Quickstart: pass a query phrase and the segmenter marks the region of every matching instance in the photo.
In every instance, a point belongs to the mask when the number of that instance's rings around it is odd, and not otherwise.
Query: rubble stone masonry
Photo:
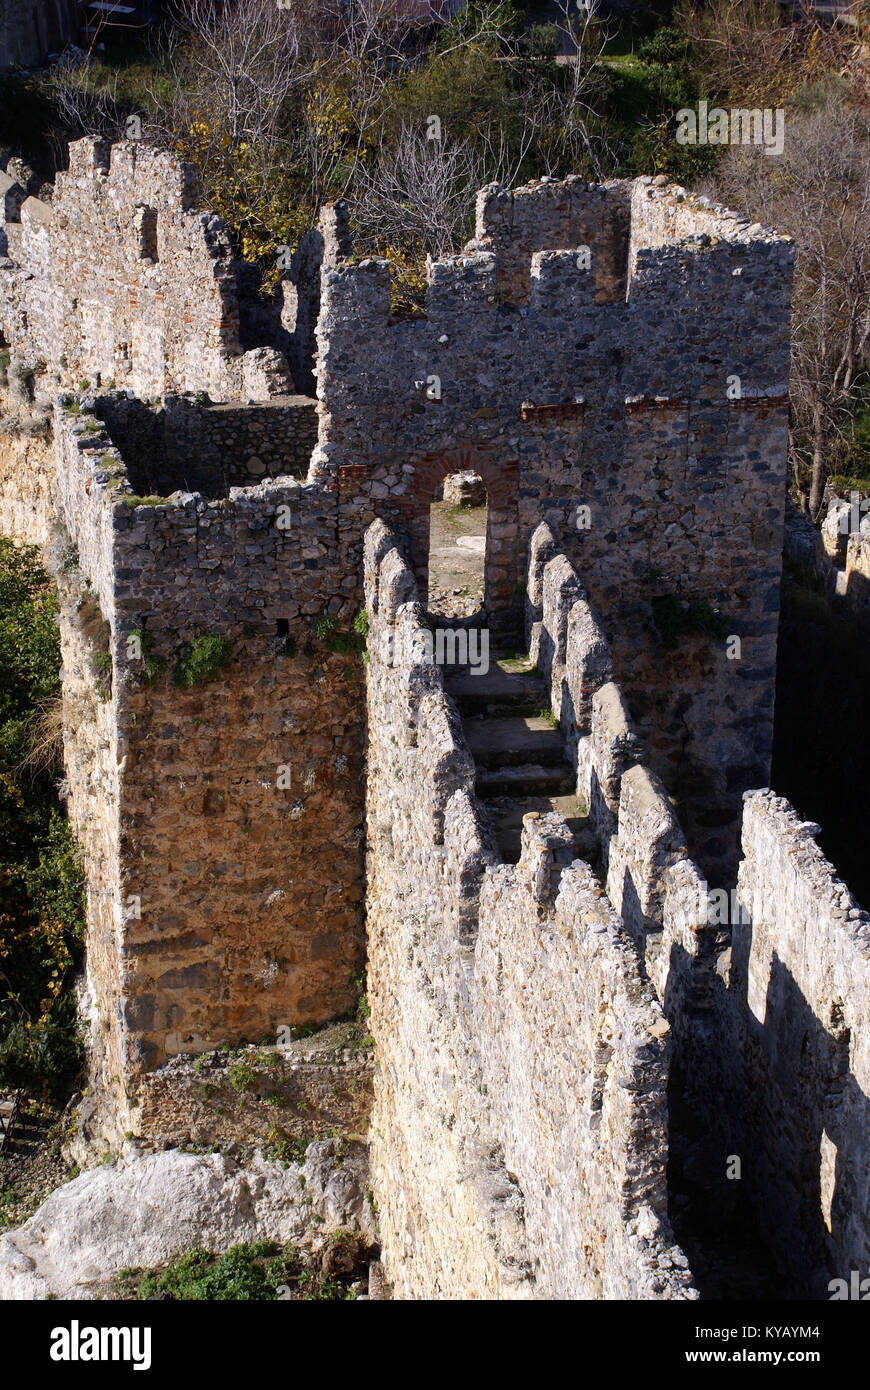
[[[764,788],[769,778],[785,497],[791,242],[655,179],[591,186],[577,177],[479,194],[476,236],[462,254],[430,265],[426,314],[394,321],[386,262],[352,260],[342,205],[326,209],[282,286],[283,310],[240,308],[240,272],[220,219],[198,206],[194,170],[141,145],[76,141],[50,206],[7,179],[0,193],[0,529],[44,548],[61,595],[66,803],[83,852],[88,891],[85,987],[96,1139],[118,1146],[125,1132],[170,1144],[202,1130],[202,1100],[189,1057],[231,1043],[270,1043],[282,1025],[327,1021],[354,1005],[368,912],[370,1021],[376,1046],[373,1170],[387,1271],[400,1297],[695,1298],[697,1289],[668,1219],[668,1084],[676,1076],[707,1127],[714,1160],[742,1154],[760,1222],[791,1290],[823,1297],[825,1280],[867,1265],[867,921],[790,808]],[[384,660],[387,635],[402,653],[426,617],[430,503],[449,474],[471,470],[487,487],[485,600],[470,622],[514,650],[526,640],[548,692],[596,853],[575,859],[569,829],[556,813],[526,816],[518,865],[502,863],[474,792],[475,768],[440,668],[424,658]],[[742,821],[741,920],[709,920],[705,894],[737,882]],[[367,673],[359,647],[363,606],[369,622]]]
[[[369,715],[369,989],[377,1062],[373,1124],[373,1170],[387,1270],[401,1297],[494,1298],[695,1298],[684,1254],[673,1243],[666,1212],[668,1026],[625,929],[587,865],[566,863],[558,848],[568,831],[558,816],[527,816],[519,865],[503,865],[493,848],[473,789],[474,767],[437,665],[407,659],[423,619],[413,576],[387,527],[377,522],[367,536],[367,599],[370,616]],[[380,657],[389,650],[406,655],[393,664]]]
[[[772,742],[773,688],[784,507],[792,247],[788,241],[646,179],[600,188],[572,178],[506,194],[490,189],[479,197],[477,236],[463,255],[430,265],[426,315],[414,320],[390,320],[388,267],[376,260],[325,268],[319,326],[318,396],[322,404],[313,476],[338,479],[347,516],[367,505],[410,532],[411,561],[426,599],[429,504],[445,475],[470,468],[483,478],[488,494],[484,616],[494,633],[512,641],[522,624],[524,564],[529,535],[540,519],[552,523],[607,626],[617,674],[654,766],[677,797],[694,852],[714,874],[736,871],[742,790],[767,780]],[[708,616],[718,636],[689,621],[676,647],[664,642],[655,617],[658,602]],[[360,533],[347,526],[341,539],[360,563]],[[728,659],[725,636],[740,638],[740,659]],[[678,208],[680,240],[672,228]]]

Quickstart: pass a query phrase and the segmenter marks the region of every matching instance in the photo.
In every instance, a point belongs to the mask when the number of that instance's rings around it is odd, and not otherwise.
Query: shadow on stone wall
[[[870,1102],[850,1072],[850,1037],[836,1000],[831,1001],[829,1027],[813,1011],[789,969],[773,955],[761,1021],[749,1006],[748,987],[753,928],[749,923],[733,929],[731,987],[715,972],[713,997],[691,1015],[691,1034],[677,1028],[669,1089],[670,1146],[669,1213],[677,1240],[687,1253],[702,1297],[716,1299],[827,1300],[829,1280],[851,1276],[841,1249],[856,1249],[862,1239],[854,1224],[863,1204],[864,1160],[861,1148],[870,1129]],[[672,944],[665,1010],[670,1018],[691,963],[683,948]],[[740,1179],[727,1176],[735,1157],[740,1161]]]
[[[166,497],[177,490],[200,493],[207,501],[226,497],[233,486],[251,486],[270,476],[305,479],[317,434],[316,404],[306,397],[285,397],[254,405],[213,404],[201,397],[167,396],[160,402],[147,402],[121,395],[111,394],[98,398],[95,409],[105,423],[124,461],[131,486],[138,495]]]
[[[772,783],[805,817],[821,824],[820,845],[861,903],[870,902],[870,864],[866,848],[866,827],[870,818],[870,722],[867,717],[867,701],[870,688],[870,646],[859,624],[822,592],[819,583],[793,572],[784,575],[779,635]]]

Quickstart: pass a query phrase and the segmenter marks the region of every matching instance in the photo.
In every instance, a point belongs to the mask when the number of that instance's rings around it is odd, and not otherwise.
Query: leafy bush
[[[276,1298],[276,1285],[269,1282],[267,1275],[269,1269],[259,1262],[260,1258],[274,1252],[275,1247],[265,1243],[248,1246],[238,1245],[217,1258],[205,1250],[194,1250],[183,1256],[162,1274],[146,1273],[139,1288],[139,1298],[148,1299],[160,1292],[180,1301],[230,1300],[239,1301],[270,1300]]]
[[[194,638],[178,661],[175,670],[175,681],[181,688],[191,688],[211,680],[230,660],[232,645],[228,638],[214,634],[201,633]]]
[[[245,1064],[240,1064],[230,1068],[229,1075],[230,1084],[235,1090],[246,1092],[252,1090],[256,1079],[255,1073],[251,1067]]]
[[[558,55],[562,37],[562,33],[558,25],[551,23],[531,25],[521,39],[519,46],[521,52],[531,57],[552,58]]]
[[[300,1300],[351,1300],[356,1296],[341,1280],[307,1266],[300,1252],[290,1246],[282,1251],[274,1243],[265,1241],[246,1245],[240,1243],[219,1256],[201,1248],[188,1252],[163,1271],[124,1270],[118,1277],[115,1288],[117,1295],[145,1300],[163,1296],[178,1301],[273,1301],[283,1296],[282,1290],[289,1289]],[[339,1265],[344,1271],[356,1260],[360,1265],[359,1273],[364,1273],[365,1255],[353,1233],[337,1231],[332,1234],[331,1243],[339,1258]],[[340,1259],[346,1248],[351,1258],[345,1263]]]
[[[56,744],[33,758],[34,738],[45,710],[58,702],[60,650],[55,593],[34,547],[17,548],[7,539],[0,540],[0,1082],[59,1094],[79,1067],[79,1042],[70,983],[80,962],[83,931],[83,876],[70,829],[58,806],[54,783],[58,772]]]
[[[688,52],[688,39],[685,33],[673,25],[664,25],[638,42],[635,50],[637,58],[646,63],[671,64],[685,64]]]
[[[332,615],[323,615],[312,620],[311,626],[312,632],[316,640],[323,641],[329,637],[334,631],[337,625],[337,620]]]
[[[702,633],[722,640],[729,635],[729,622],[724,614],[704,600],[686,600],[674,595],[664,595],[652,599],[653,616],[664,646],[670,650],[676,649],[683,636],[692,633],[698,634]]]

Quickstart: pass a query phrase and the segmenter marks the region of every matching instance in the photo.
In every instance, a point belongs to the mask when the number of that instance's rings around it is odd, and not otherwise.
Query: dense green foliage
[[[77,1069],[79,1048],[70,983],[80,959],[83,928],[83,880],[70,830],[58,804],[54,783],[59,771],[59,681],[60,651],[55,594],[33,548],[16,549],[7,539],[0,539],[0,1082],[31,1087],[39,1085],[56,1094]]]
[[[684,32],[667,26],[636,42],[636,25],[629,24],[630,39],[572,19],[580,77],[555,57],[566,38],[553,23],[538,23],[508,0],[500,5],[472,3],[447,26],[397,36],[388,23],[362,45],[354,34],[325,41],[322,32],[310,35],[298,69],[264,135],[234,129],[235,105],[222,99],[220,78],[202,79],[202,46],[195,38],[167,48],[156,30],[147,41],[93,52],[72,106],[59,99],[57,73],[26,74],[8,79],[11,99],[0,114],[0,144],[27,149],[47,174],[62,158],[64,139],[89,129],[122,138],[128,115],[142,116],[148,138],[166,143],[201,168],[203,199],[225,219],[238,254],[262,266],[265,288],[275,285],[280,247],[294,247],[325,199],[343,196],[352,204],[360,250],[385,255],[394,267],[396,310],[413,311],[423,298],[425,253],[446,249],[417,207],[413,182],[398,153],[409,132],[424,132],[430,115],[437,112],[443,128],[443,152],[461,152],[445,185],[454,250],[472,232],[473,190],[491,177],[516,184],[545,173],[560,177],[572,171],[593,178],[665,171],[686,181],[711,167],[716,153],[678,145],[673,138],[673,114],[704,87]],[[366,217],[366,187],[382,166],[394,184],[393,212],[408,218]]]
[[[177,684],[184,688],[192,688],[211,680],[230,660],[232,645],[229,639],[221,635],[206,633],[199,633],[186,648],[175,667],[175,679]]]
[[[150,1299],[161,1295],[177,1301],[270,1301],[287,1297],[303,1300],[352,1300],[356,1295],[336,1278],[318,1273],[307,1267],[299,1252],[290,1247],[282,1251],[270,1241],[250,1245],[236,1245],[219,1257],[205,1250],[194,1250],[183,1256],[164,1271],[126,1270],[119,1277],[116,1284],[117,1296]],[[335,1240],[341,1240],[342,1232],[336,1232]]]

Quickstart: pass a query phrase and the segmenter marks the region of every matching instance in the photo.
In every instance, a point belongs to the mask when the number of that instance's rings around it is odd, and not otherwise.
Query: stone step
[[[536,714],[540,709],[549,706],[549,693],[543,679],[528,663],[509,658],[500,658],[492,661],[486,674],[479,674],[466,668],[455,668],[446,673],[446,688],[462,713],[498,715],[503,712]]]
[[[467,743],[479,769],[495,769],[518,765],[557,766],[563,771],[567,770],[561,733],[547,720],[538,716],[491,717],[480,715],[464,718],[463,727]]]
[[[569,795],[574,789],[576,776],[564,762],[557,766],[543,766],[539,764],[524,764],[501,767],[496,769],[479,768],[475,783],[475,791],[483,800],[503,796],[514,798]]]

